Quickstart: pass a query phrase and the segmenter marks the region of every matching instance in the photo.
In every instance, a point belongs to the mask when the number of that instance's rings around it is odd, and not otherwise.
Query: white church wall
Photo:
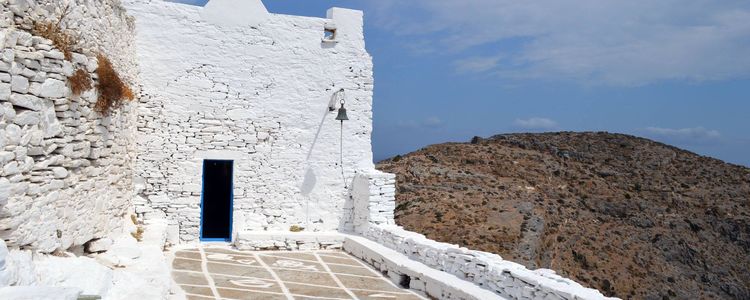
[[[303,17],[273,14],[261,15],[264,11],[244,12],[239,5],[233,11],[237,15],[252,14],[259,24],[231,24],[216,21],[209,9],[224,10],[233,0],[212,0],[206,8],[153,0],[126,0],[127,10],[136,17],[138,58],[140,63],[143,94],[139,109],[137,178],[140,196],[136,203],[138,212],[148,217],[165,217],[180,227],[180,238],[184,241],[194,241],[199,237],[202,176],[202,162],[205,158],[234,160],[234,231],[288,231],[292,225],[306,227],[305,231],[324,231],[342,229],[350,219],[351,205],[344,180],[350,183],[355,169],[373,169],[371,148],[373,79],[371,58],[364,46],[362,12],[336,8],[328,11],[328,18]],[[345,88],[349,121],[344,122],[344,179],[339,164],[340,124],[328,107],[334,93]],[[336,42],[323,42],[324,29],[336,26]]]
[[[90,1],[30,0],[0,1],[0,167],[0,238],[6,241],[9,248],[20,248],[46,252],[78,246],[92,239],[106,236],[121,225],[133,195],[132,172],[135,150],[134,134],[135,122],[134,106],[129,103],[106,118],[92,110],[97,98],[96,90],[90,90],[79,96],[71,96],[67,78],[79,67],[94,77],[97,66],[96,54],[101,53],[108,57],[122,77],[132,84],[137,76],[132,19],[127,16],[117,0]],[[66,4],[70,6],[68,13],[60,24],[78,37],[71,60],[67,60],[50,40],[30,34],[32,22],[48,19],[55,22]]]

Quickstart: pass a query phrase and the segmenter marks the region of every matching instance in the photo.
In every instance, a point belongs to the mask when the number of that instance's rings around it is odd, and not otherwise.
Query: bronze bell
[[[336,116],[336,120],[342,121],[349,120],[346,110],[344,107],[343,100],[340,109],[339,107],[337,118]]]

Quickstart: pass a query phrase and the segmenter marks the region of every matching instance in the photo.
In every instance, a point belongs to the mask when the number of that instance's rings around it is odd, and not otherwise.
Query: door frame
[[[235,165],[234,160],[210,159],[202,159],[201,190],[200,218],[199,235],[199,240],[202,242],[232,242],[233,234],[234,191],[234,171]],[[229,227],[229,237],[225,238],[204,238],[202,230],[204,219],[204,212],[203,208],[204,204],[205,182],[205,174],[207,162],[227,162],[231,163],[231,170],[229,178],[231,183],[230,198]]]

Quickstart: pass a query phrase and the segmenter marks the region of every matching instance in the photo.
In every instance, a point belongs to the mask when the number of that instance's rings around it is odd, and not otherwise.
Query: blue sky
[[[607,131],[643,136],[737,164],[750,165],[750,0],[642,0],[620,1],[582,0],[561,1],[555,0],[522,1],[510,0],[345,0],[264,0],[269,12],[323,17],[327,8],[335,6],[365,10],[367,47],[375,61],[375,94],[373,148],[376,160],[413,151],[430,144],[452,141],[468,141],[471,137],[517,132],[574,131]],[[179,0],[201,4],[206,1]]]

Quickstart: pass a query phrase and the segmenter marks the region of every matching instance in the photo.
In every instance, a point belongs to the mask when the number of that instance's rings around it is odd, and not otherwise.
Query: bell
[[[348,115],[347,117],[346,109],[345,109],[343,104],[342,104],[338,111],[338,116],[337,114],[336,120],[342,121],[349,120]]]

